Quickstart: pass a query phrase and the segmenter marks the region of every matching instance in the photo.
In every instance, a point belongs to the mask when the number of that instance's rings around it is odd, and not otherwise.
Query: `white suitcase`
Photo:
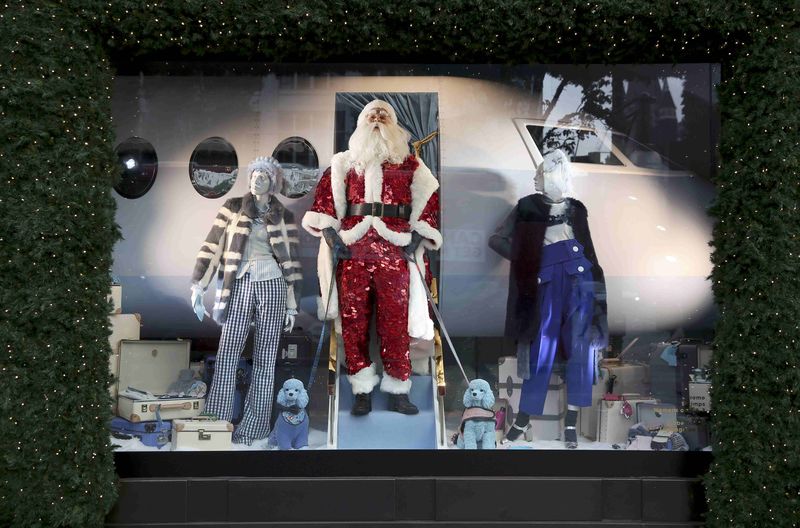
[[[582,407],[579,412],[578,429],[578,435],[591,440],[597,440],[598,405],[604,395],[605,395],[609,378],[609,372],[607,368],[600,368],[599,377],[596,382],[592,387],[591,406],[587,407]]]
[[[109,342],[112,354],[119,354],[120,342],[123,340],[139,340],[141,324],[139,314],[113,314],[109,316],[109,324],[112,333],[109,337]]]
[[[689,382],[689,407],[691,409],[703,412],[710,412],[711,408],[711,404],[710,393],[711,383],[706,381],[707,382]]]
[[[542,416],[531,416],[531,427],[526,431],[525,438],[530,441],[534,439],[541,440],[561,440],[567,406],[566,397],[566,387],[561,377],[552,373]],[[498,358],[498,397],[507,400],[506,423],[506,432],[513,423],[519,410],[522,382],[517,373],[517,358],[512,356]]]
[[[109,363],[110,373],[114,376],[114,380],[109,388],[109,391],[114,401],[112,405],[112,412],[117,413],[117,397],[119,390],[118,375],[119,377],[120,349],[120,342],[123,340],[138,340],[140,337],[140,316],[137,314],[113,314],[109,316],[109,323],[112,332],[109,338],[109,342],[111,349],[111,354],[109,358]]]
[[[175,419],[172,424],[172,450],[226,451],[231,449],[232,443],[232,433],[234,428],[231,423],[223,420],[201,419]]]
[[[160,398],[177,379],[181,370],[189,368],[191,342],[187,340],[141,341],[122,340],[120,344],[119,378],[118,389],[118,415],[133,422],[157,420],[157,410],[162,420],[170,420],[178,418],[190,418],[198,415],[204,411],[204,398]],[[157,397],[152,399],[136,399],[123,394],[128,387],[150,393]]]
[[[117,415],[135,423],[142,421],[149,421],[166,420],[182,419],[195,417],[203,412],[205,402],[204,398],[169,398],[147,399],[134,399],[124,395],[118,395]]]
[[[651,394],[651,384],[650,369],[649,365],[634,363],[629,363],[621,362],[615,359],[603,359],[600,364],[601,368],[607,368],[610,377],[614,377],[613,394],[636,394],[647,395]]]
[[[612,401],[602,400],[598,403],[598,418],[597,441],[612,444],[627,444],[628,433],[630,428],[639,421],[637,414],[637,404],[646,403],[654,404],[658,401],[652,398],[638,395],[629,395],[625,394],[623,400]],[[626,418],[622,412],[625,401],[631,405],[631,414],[630,418]]]

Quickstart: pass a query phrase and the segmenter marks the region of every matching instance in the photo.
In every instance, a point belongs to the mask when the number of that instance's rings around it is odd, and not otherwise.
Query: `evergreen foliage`
[[[107,330],[109,274],[113,244],[119,237],[111,189],[117,170],[114,165],[110,96],[114,69],[133,59],[160,59],[302,62],[317,61],[507,63],[596,63],[721,62],[724,80],[718,91],[723,121],[713,260],[713,287],[721,312],[716,335],[714,464],[706,480],[710,526],[794,526],[800,518],[800,468],[798,392],[800,388],[800,220],[798,187],[800,102],[800,1],[623,0],[580,1],[476,0],[290,1],[239,0],[162,2],[81,0],[24,2],[9,0],[0,13],[0,241],[3,254],[0,294],[0,454],[0,524],[4,526],[100,526],[115,497],[113,460],[105,424],[110,418]]]

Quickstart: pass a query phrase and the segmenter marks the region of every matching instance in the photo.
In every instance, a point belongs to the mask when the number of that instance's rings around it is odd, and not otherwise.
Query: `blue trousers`
[[[590,332],[594,302],[594,287],[591,269],[592,265],[584,255],[583,248],[576,240],[568,240],[543,246],[537,291],[540,325],[536,338],[532,341],[530,351],[530,378],[522,383],[520,410],[530,415],[541,415],[543,412],[554,361],[560,348],[566,360],[565,380],[567,385],[568,404],[582,407],[590,406],[595,364],[594,354],[590,346]]]

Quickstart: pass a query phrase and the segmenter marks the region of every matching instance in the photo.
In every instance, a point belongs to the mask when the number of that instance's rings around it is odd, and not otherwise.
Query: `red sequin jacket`
[[[427,248],[435,250],[441,246],[442,240],[438,220],[439,213],[438,182],[422,161],[413,155],[409,155],[402,163],[395,165],[387,163],[370,165],[359,171],[350,159],[348,151],[334,155],[330,168],[326,170],[317,187],[313,205],[303,218],[302,225],[315,236],[321,236],[321,231],[327,227],[332,227],[338,231],[343,241],[349,245],[360,239],[372,227],[386,240],[395,245],[404,246],[411,241],[411,231],[416,231],[425,238],[423,243]],[[350,216],[346,214],[348,204],[375,203],[411,205],[411,215],[409,220],[396,217],[360,216]]]
[[[323,228],[331,227],[338,231],[343,241],[349,245],[359,240],[372,228],[384,239],[399,247],[410,243],[412,230],[424,237],[415,257],[424,273],[428,271],[422,265],[424,248],[435,250],[442,245],[442,236],[439,230],[439,212],[438,181],[420,159],[410,154],[401,164],[377,163],[364,168],[355,166],[348,151],[334,155],[330,168],[326,170],[317,187],[313,204],[302,220],[303,227],[313,235],[321,237]],[[433,339],[433,325],[428,310],[424,286],[416,270],[410,269],[408,332],[412,338]],[[324,242],[320,243],[317,266],[321,296],[318,305],[318,318],[323,319],[335,319],[338,315],[338,293],[335,283],[331,287],[332,271],[330,250]],[[346,215],[347,204],[375,203],[411,205],[411,218]],[[330,301],[327,294],[331,290]]]

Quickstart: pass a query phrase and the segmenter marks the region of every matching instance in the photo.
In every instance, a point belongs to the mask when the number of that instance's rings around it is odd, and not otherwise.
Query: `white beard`
[[[393,164],[399,164],[408,156],[409,152],[408,142],[410,134],[399,125],[378,123],[364,123],[356,128],[349,140],[350,153],[356,164],[363,168],[375,162],[381,163],[387,161]],[[374,130],[377,124],[379,130]]]

